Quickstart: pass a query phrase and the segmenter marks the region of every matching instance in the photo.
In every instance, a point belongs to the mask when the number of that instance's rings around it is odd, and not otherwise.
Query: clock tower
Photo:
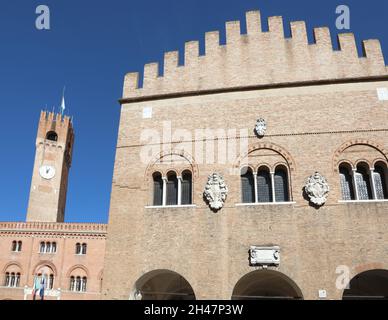
[[[69,117],[49,112],[42,111],[40,117],[38,131],[36,141],[36,151],[30,193],[27,215],[27,221],[54,222],[63,222],[64,218],[69,171],[71,164],[74,139],[74,135],[72,123]]]

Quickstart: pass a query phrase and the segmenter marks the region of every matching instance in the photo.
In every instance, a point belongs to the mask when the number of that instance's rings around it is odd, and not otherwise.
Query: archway
[[[284,300],[303,299],[302,293],[298,286],[289,278],[285,275],[279,272],[271,270],[256,270],[242,277],[237,283],[234,288],[232,296],[232,300],[270,300],[279,299]]]
[[[343,300],[388,300],[388,270],[376,269],[363,272],[355,276],[350,282],[349,289],[345,289],[343,295]]]
[[[135,289],[140,295],[142,300],[195,300],[195,294],[189,282],[183,277],[177,273],[169,270],[155,270],[145,274],[136,282]]]

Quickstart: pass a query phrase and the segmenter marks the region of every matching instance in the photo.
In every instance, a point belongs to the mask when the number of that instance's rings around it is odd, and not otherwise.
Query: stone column
[[[369,177],[372,190],[372,195],[373,199],[377,200],[377,195],[375,182],[374,175],[374,168],[370,168]]]
[[[272,198],[272,202],[276,202],[275,193],[275,183],[274,183],[275,181],[274,176],[275,172],[270,172],[271,178],[271,186]]]
[[[177,204],[180,205],[181,205],[182,191],[182,177],[180,176],[177,177],[178,181],[178,197]]]
[[[162,199],[162,206],[166,206],[166,196],[167,178],[165,177],[162,178],[163,182],[163,186],[162,193],[163,194]]]
[[[359,200],[359,198],[357,182],[356,175],[357,177],[357,169],[352,169],[352,177],[355,196],[355,200]]]
[[[258,203],[258,196],[257,181],[257,172],[255,172],[254,174],[253,172],[254,182],[254,199],[255,203]]]

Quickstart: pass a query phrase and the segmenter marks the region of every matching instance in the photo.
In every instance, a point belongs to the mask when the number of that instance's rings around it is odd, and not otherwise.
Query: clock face
[[[44,165],[40,167],[39,172],[42,178],[47,179],[52,179],[55,175],[55,168],[51,166],[47,165]]]

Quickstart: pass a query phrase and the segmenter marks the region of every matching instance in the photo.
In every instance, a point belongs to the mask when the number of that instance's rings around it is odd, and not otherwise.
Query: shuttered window
[[[344,200],[353,200],[355,199],[354,195],[352,177],[350,173],[349,169],[341,165],[339,171],[341,188],[342,198]]]
[[[181,190],[181,204],[183,205],[187,205],[192,204],[192,176],[190,172],[185,171],[182,175]]]
[[[163,182],[162,177],[160,173],[155,173],[153,176],[153,184],[154,182],[153,191],[153,205],[156,206],[160,206],[162,205],[163,197]]]
[[[258,198],[258,202],[263,203],[273,202],[272,195],[272,190],[271,179],[269,171],[265,170],[259,170],[257,177],[257,186]]]
[[[249,169],[250,170],[243,169],[243,172],[246,172],[241,174],[242,202],[243,203],[253,203],[255,202],[255,198],[254,191],[255,193],[254,186],[254,179],[252,171]]]
[[[285,170],[281,168],[275,170],[274,180],[275,192],[275,196],[276,202],[285,202],[289,201],[288,180],[287,174],[286,170]]]

